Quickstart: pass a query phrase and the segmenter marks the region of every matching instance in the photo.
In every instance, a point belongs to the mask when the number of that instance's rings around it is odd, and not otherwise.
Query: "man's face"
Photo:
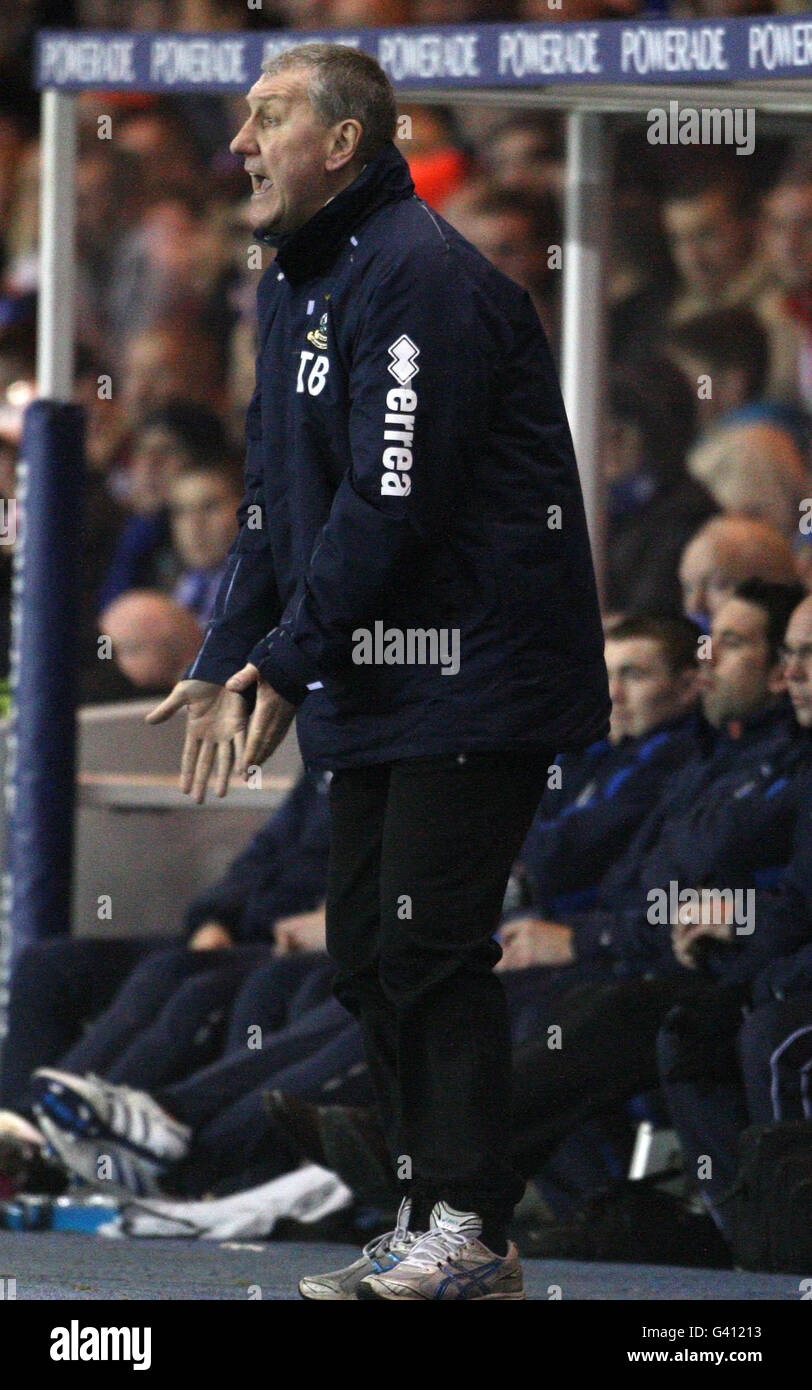
[[[99,155],[90,155],[78,160],[76,172],[76,234],[79,245],[83,248],[92,248],[109,241],[110,231],[116,226],[119,210],[114,190],[111,167],[107,159]]]
[[[171,487],[169,504],[173,542],[185,566],[194,569],[215,569],[222,564],[236,532],[236,510],[239,500],[223,477],[201,471],[177,477]]]
[[[605,480],[611,484],[634,475],[642,465],[644,454],[643,437],[639,426],[633,421],[621,418],[610,413],[606,420],[602,461],[602,470]]]
[[[702,377],[710,378],[712,382],[711,395],[704,391],[698,394],[696,400],[696,418],[701,431],[709,429],[716,421],[729,412],[748,403],[746,374],[737,368],[714,367],[710,360],[679,350],[674,350],[669,354],[692,385]]]
[[[551,192],[559,192],[563,185],[563,163],[552,151],[543,133],[517,129],[506,131],[490,143],[485,152],[488,168],[495,183],[503,190],[538,196]]]
[[[716,615],[712,627],[711,658],[700,662],[700,695],[706,718],[713,727],[719,728],[728,721],[752,717],[766,707],[785,685],[779,662],[772,662],[767,637],[767,620],[762,608],[734,596],[723,604]]]
[[[679,575],[683,598],[683,611],[704,626],[710,626],[721,605],[728,600],[740,579],[732,571],[723,551],[710,537],[698,536],[688,544],[681,557]]]
[[[706,192],[694,198],[676,200],[666,203],[664,209],[664,224],[673,259],[688,289],[704,296],[717,296],[725,289],[730,278],[740,272],[748,253],[748,238],[746,225],[736,215],[724,191],[720,189]]]
[[[530,221],[519,212],[480,212],[473,209],[455,219],[456,228],[499,270],[525,288],[533,288],[546,274],[546,264],[534,239]]]
[[[797,721],[804,728],[812,728],[812,597],[804,600],[795,610],[789,622],[783,646],[784,664],[784,674]]]
[[[209,406],[219,401],[220,388],[215,379],[215,348],[210,340],[174,328],[169,330],[147,330],[131,337],[125,350],[121,400],[128,418],[134,421],[140,413],[173,397],[178,397]]]
[[[330,147],[330,132],[316,116],[307,94],[307,73],[301,69],[290,69],[275,75],[264,74],[248,93],[249,116],[231,144],[231,151],[244,157],[246,171],[251,175],[252,189],[248,217],[252,229],[291,233],[301,226],[328,200],[332,191],[326,176],[325,163]]]
[[[605,655],[612,706],[610,740],[615,744],[625,737],[643,737],[659,725],[677,717],[687,709],[694,699],[696,679],[692,671],[674,672],[667,659],[661,643],[654,638],[638,637],[614,640],[610,637],[606,641]]]
[[[809,289],[812,285],[812,180],[808,183],[778,188],[766,199],[762,222],[762,237],[765,256],[773,274],[781,286],[790,294]]]
[[[153,514],[166,506],[172,481],[191,460],[176,438],[158,425],[141,431],[132,452],[127,472],[130,505],[137,513],[147,515]]]

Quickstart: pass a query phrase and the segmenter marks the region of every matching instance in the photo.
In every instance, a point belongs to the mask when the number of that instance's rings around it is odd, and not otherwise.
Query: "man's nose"
[[[231,142],[229,147],[232,154],[249,153],[257,150],[258,146],[255,138],[253,134],[250,121],[246,121]]]

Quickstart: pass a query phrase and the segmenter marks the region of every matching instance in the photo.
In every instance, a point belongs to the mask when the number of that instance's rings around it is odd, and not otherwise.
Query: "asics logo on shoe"
[[[438,1284],[434,1294],[435,1299],[447,1297],[447,1290],[453,1288],[457,1290],[459,1298],[466,1298],[473,1294],[486,1294],[490,1292],[487,1280],[499,1270],[502,1260],[497,1258],[489,1264],[481,1266],[477,1270],[465,1271],[450,1274]]]

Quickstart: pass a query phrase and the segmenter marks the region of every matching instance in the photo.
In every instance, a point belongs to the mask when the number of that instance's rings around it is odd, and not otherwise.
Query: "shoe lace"
[[[364,1254],[369,1258],[373,1258],[379,1254],[398,1248],[404,1249],[412,1247],[418,1239],[417,1235],[408,1229],[402,1218],[403,1214],[403,1204],[398,1214],[398,1220],[394,1229],[374,1239],[364,1246]]]
[[[430,1270],[441,1267],[446,1263],[455,1259],[469,1242],[471,1233],[451,1230],[447,1228],[436,1228],[416,1238],[408,1255],[409,1263],[419,1269]]]

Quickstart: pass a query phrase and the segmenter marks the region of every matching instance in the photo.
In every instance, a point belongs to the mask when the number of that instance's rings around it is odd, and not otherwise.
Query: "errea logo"
[[[410,471],[413,460],[412,447],[414,435],[415,412],[418,402],[417,392],[405,386],[388,390],[386,398],[386,412],[384,418],[384,441],[390,441],[383,451],[382,462],[384,466],[380,490],[382,496],[406,497],[411,489]],[[411,376],[419,369],[413,367]]]
[[[420,350],[407,335],[403,334],[388,349],[391,361],[387,368],[401,386],[406,386],[419,371],[416,360]]]

